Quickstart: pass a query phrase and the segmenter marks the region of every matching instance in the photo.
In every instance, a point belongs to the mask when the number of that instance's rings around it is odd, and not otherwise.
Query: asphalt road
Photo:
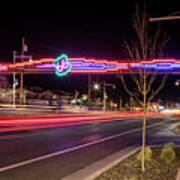
[[[45,129],[38,129],[22,131],[3,133],[0,134],[0,180],[58,180],[67,175],[90,164],[122,149],[131,146],[138,147],[141,143],[141,131],[142,119],[138,119],[134,117],[129,118],[129,120],[122,120],[120,117],[118,122],[116,116],[115,121],[105,122],[98,122],[74,125],[63,127],[64,126]],[[153,118],[149,118],[147,122],[148,129],[147,132],[147,144],[159,144],[171,141],[175,142],[176,144],[180,144],[180,138],[164,133],[171,125],[177,123],[179,119],[164,117],[162,118],[157,117]]]

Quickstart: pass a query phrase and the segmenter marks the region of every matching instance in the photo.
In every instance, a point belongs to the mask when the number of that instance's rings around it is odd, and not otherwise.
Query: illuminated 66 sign
[[[55,66],[55,71],[56,75],[61,77],[69,73],[69,72],[72,68],[72,66],[70,62],[68,60],[68,56],[64,54],[62,54],[62,55],[56,58],[53,62],[54,68]]]

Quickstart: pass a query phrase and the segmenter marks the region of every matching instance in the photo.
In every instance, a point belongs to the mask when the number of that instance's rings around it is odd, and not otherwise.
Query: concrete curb
[[[180,180],[180,168],[179,168],[177,173],[176,180]]]
[[[62,180],[92,180],[99,176],[101,174],[117,164],[129,156],[133,154],[139,150],[141,148],[139,147],[129,146],[131,147],[128,147],[119,151],[120,152],[114,153],[114,154],[107,157],[86,167],[78,171],[67,176],[63,178],[60,179]]]

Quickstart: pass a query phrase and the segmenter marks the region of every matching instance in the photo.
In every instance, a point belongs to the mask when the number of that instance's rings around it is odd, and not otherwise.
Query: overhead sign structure
[[[155,72],[160,74],[163,73],[175,73],[180,74],[180,60],[172,59],[156,59],[139,61],[135,62],[131,62],[126,60],[100,60],[89,58],[76,58],[68,57],[67,55],[63,54],[62,55],[57,57],[58,58],[43,58],[39,60],[32,60],[31,62],[27,61],[7,64],[0,64],[0,72],[19,72],[23,71],[25,73],[53,73],[55,72],[57,76],[62,77],[68,74],[69,73],[100,73],[138,73],[139,68],[140,69],[145,69],[153,73]]]

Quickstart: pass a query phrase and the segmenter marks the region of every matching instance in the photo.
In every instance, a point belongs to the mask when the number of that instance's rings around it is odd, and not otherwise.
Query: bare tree
[[[156,30],[150,29],[148,20],[148,16],[146,12],[145,5],[142,12],[140,11],[138,6],[136,6],[136,12],[132,19],[132,25],[135,32],[136,38],[129,42],[124,40],[123,46],[126,51],[130,61],[137,62],[144,60],[157,58],[163,57],[163,52],[164,48],[168,41],[167,36],[161,31],[160,26],[156,27]],[[157,72],[152,70],[142,69],[139,68],[136,73],[132,72],[130,76],[135,88],[129,88],[127,81],[122,73],[119,76],[125,89],[127,93],[143,107],[144,111],[143,125],[142,132],[142,153],[141,166],[143,173],[145,170],[145,159],[144,154],[145,156],[146,134],[146,115],[148,103],[157,95],[164,86],[167,75],[163,75],[163,76],[158,86],[154,87],[153,85],[157,77]]]
[[[11,103],[12,101],[12,92],[10,88],[10,84],[8,75],[0,75],[0,102],[7,103]]]

